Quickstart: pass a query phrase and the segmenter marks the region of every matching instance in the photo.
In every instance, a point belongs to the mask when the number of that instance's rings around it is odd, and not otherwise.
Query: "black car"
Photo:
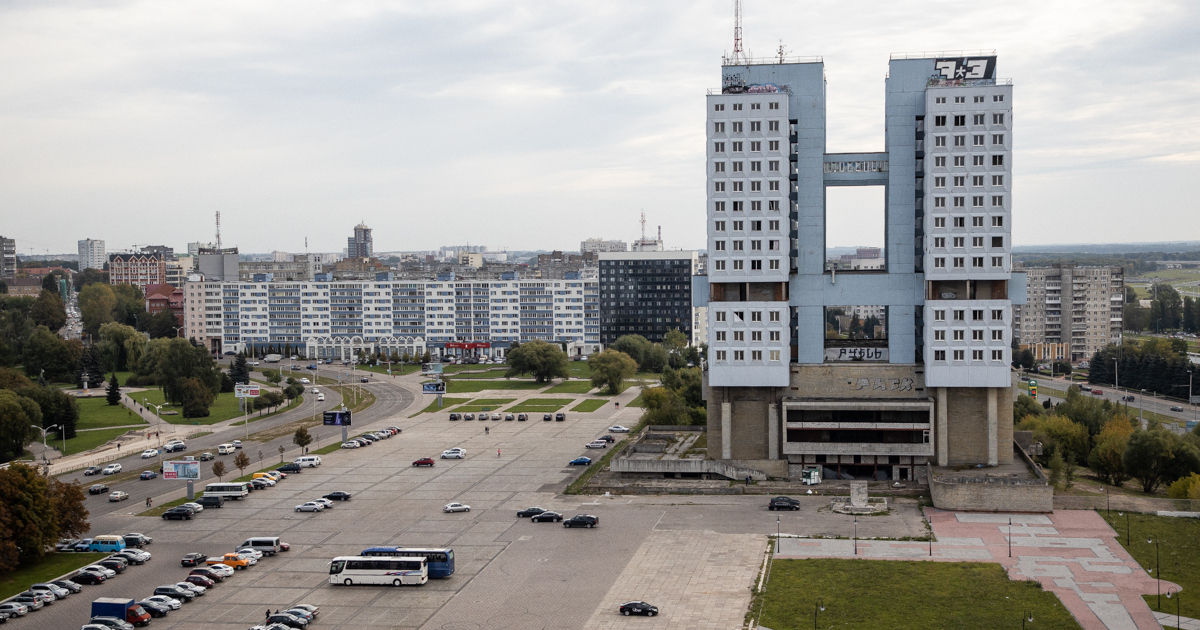
[[[785,496],[779,496],[771,499],[768,505],[768,510],[791,510],[796,511],[800,510],[800,503],[798,500]]]
[[[653,616],[658,615],[658,608],[645,602],[638,601],[623,603],[619,609],[619,613],[626,616],[634,614]]]
[[[292,462],[293,463],[288,463],[281,466],[276,469],[281,472],[290,473],[302,473],[301,467],[299,464]]]
[[[560,522],[564,519],[563,514],[552,511],[544,511],[531,517],[530,522]]]
[[[269,488],[270,484],[267,483],[261,479],[255,479],[251,481],[248,484],[257,490],[263,490]]]
[[[457,421],[461,420],[461,415],[457,413],[451,413],[449,416],[449,420],[453,421]]]
[[[266,618],[267,623],[277,623],[294,628],[304,628],[309,624],[306,619],[291,614],[283,613],[274,614]]]
[[[595,439],[609,443],[615,443],[615,439],[612,435],[606,434]]]
[[[1135,396],[1129,395],[1125,395],[1121,397],[1121,400],[1127,402],[1132,402],[1136,400]]]
[[[160,618],[165,617],[170,613],[170,608],[166,605],[148,600],[138,602],[138,605],[144,608],[149,615],[153,618]]]
[[[136,565],[142,565],[146,561],[132,554],[123,552],[119,552],[110,557],[123,560],[129,564]]]
[[[181,451],[183,451],[187,449],[186,445],[181,443],[174,444],[168,444],[163,448],[164,452],[171,453]]]
[[[219,508],[223,507],[224,497],[218,496],[201,496],[195,502],[206,508]]]
[[[87,468],[83,471],[84,476],[90,476],[98,474],[102,471],[102,468],[98,466],[91,466]]]
[[[71,578],[71,581],[83,585],[95,585],[100,584],[106,580],[102,575],[86,571],[83,571]]]
[[[224,581],[225,577],[224,575],[206,566],[198,567],[190,571],[189,575],[197,575],[205,577],[216,583]]]
[[[519,511],[515,514],[520,518],[529,517],[535,516],[542,513],[548,511],[544,509],[539,507],[531,507]]]
[[[555,420],[558,421],[565,421],[566,418],[565,413],[559,412],[555,414]]]
[[[189,602],[196,597],[195,593],[189,589],[187,590],[174,585],[166,585],[155,588],[153,595],[164,595],[185,602]]]
[[[78,594],[83,590],[79,583],[71,580],[59,580],[50,583],[54,585],[67,590],[74,594]]]
[[[209,556],[205,554],[194,552],[193,553],[189,553],[183,556],[181,560],[181,565],[185,567],[193,566],[192,567],[203,565]]]
[[[162,519],[167,520],[175,519],[182,520],[191,520],[194,514],[194,512],[189,508],[178,506],[168,510],[162,514]]]
[[[528,415],[524,413],[521,413],[517,415],[517,421],[527,421],[528,419]]]
[[[141,534],[125,534],[123,539],[127,547],[132,547],[139,548],[143,547],[151,542],[151,539]]]
[[[543,420],[546,421],[551,421],[553,418],[552,414],[547,413],[543,415]]]
[[[352,494],[348,492],[341,491],[337,491],[324,495],[323,498],[328,499],[332,501],[347,501],[351,499]]]
[[[109,492],[109,487],[104,484],[95,484],[89,487],[88,491],[90,495],[103,494]]]
[[[114,571],[119,574],[124,572],[130,564],[126,561],[110,555],[110,557],[95,563],[99,565]]]
[[[598,524],[598,517],[591,515],[579,514],[563,521],[564,527],[570,528],[581,527],[592,528]]]
[[[463,416],[463,420],[466,421],[471,421],[475,420],[475,415],[472,413],[468,413]]]

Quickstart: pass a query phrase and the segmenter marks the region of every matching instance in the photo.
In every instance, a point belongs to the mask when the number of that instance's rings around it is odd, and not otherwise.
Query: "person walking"
[[[499,458],[501,455],[501,453],[500,449],[497,449],[497,457]]]
[[[265,616],[265,620],[269,620],[269,619],[271,615],[271,610],[268,608],[266,611]]]
[[[152,501],[151,497],[147,497],[146,500],[146,506],[148,507],[152,507]]]
[[[491,434],[490,433],[490,427],[486,427],[485,425],[485,435]]]

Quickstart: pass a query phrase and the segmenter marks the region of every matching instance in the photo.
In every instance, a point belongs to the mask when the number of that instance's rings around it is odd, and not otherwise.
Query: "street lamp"
[[[173,326],[172,328],[174,329],[176,333],[176,337],[179,338],[180,336],[179,331],[183,329],[183,327],[181,326]]]
[[[854,518],[854,534],[853,538],[854,550],[854,555],[857,556],[857,515]]]
[[[1024,629],[1027,622],[1030,623],[1034,622],[1033,616],[1031,611],[1026,611],[1022,618],[1022,628]]]
[[[53,425],[44,428],[33,425],[33,428],[38,430],[42,432],[43,438],[43,457],[44,461],[48,461],[45,452],[48,448],[46,441],[46,434],[52,429],[59,428],[60,425]],[[64,441],[64,456],[65,454],[65,439]],[[63,430],[64,435],[66,430]]]
[[[1175,597],[1177,606],[1177,619],[1176,628],[1181,628],[1180,601],[1180,590],[1181,589],[1177,588],[1173,591],[1169,589],[1167,593],[1167,598],[1170,599],[1174,593]]]
[[[1157,590],[1158,592],[1157,607],[1161,611],[1161,575],[1160,556],[1159,552],[1160,548],[1160,541],[1158,535],[1154,534],[1146,540],[1148,544],[1154,544],[1156,549],[1156,569],[1155,567]]]
[[[1128,513],[1124,513],[1120,511],[1118,513],[1118,517],[1124,515],[1126,520],[1126,546],[1132,544],[1130,537],[1130,532],[1129,517]]]
[[[818,617],[819,613],[825,611],[825,607],[822,598],[818,598],[815,603],[814,608],[814,630],[817,630],[818,626]]]

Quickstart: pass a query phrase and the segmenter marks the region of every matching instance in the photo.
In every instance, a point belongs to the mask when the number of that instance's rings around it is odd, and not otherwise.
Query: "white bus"
[[[330,583],[349,586],[357,584],[375,584],[399,586],[404,585],[422,585],[428,581],[428,561],[422,557],[376,557],[346,556],[334,558],[330,563]]]
[[[248,484],[245,482],[230,482],[228,483],[214,483],[206,485],[204,492],[205,496],[219,496],[228,499],[240,499],[249,495]]]

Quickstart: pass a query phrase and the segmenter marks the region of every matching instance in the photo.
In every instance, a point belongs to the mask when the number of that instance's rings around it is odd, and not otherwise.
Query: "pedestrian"
[[[751,476],[748,475],[746,478],[746,486],[749,486],[751,483]]]
[[[152,501],[151,497],[147,497],[146,500],[146,505],[147,507],[151,507],[152,505]]]
[[[499,458],[501,455],[501,453],[500,449],[497,449],[497,457]]]
[[[117,448],[118,452],[120,449],[121,445],[118,441]]]
[[[619,409],[619,401],[614,403],[616,408]]]
[[[485,427],[485,435],[491,434],[490,433],[490,427]]]
[[[271,615],[271,610],[268,608],[266,611],[265,615],[265,619],[268,621]]]

